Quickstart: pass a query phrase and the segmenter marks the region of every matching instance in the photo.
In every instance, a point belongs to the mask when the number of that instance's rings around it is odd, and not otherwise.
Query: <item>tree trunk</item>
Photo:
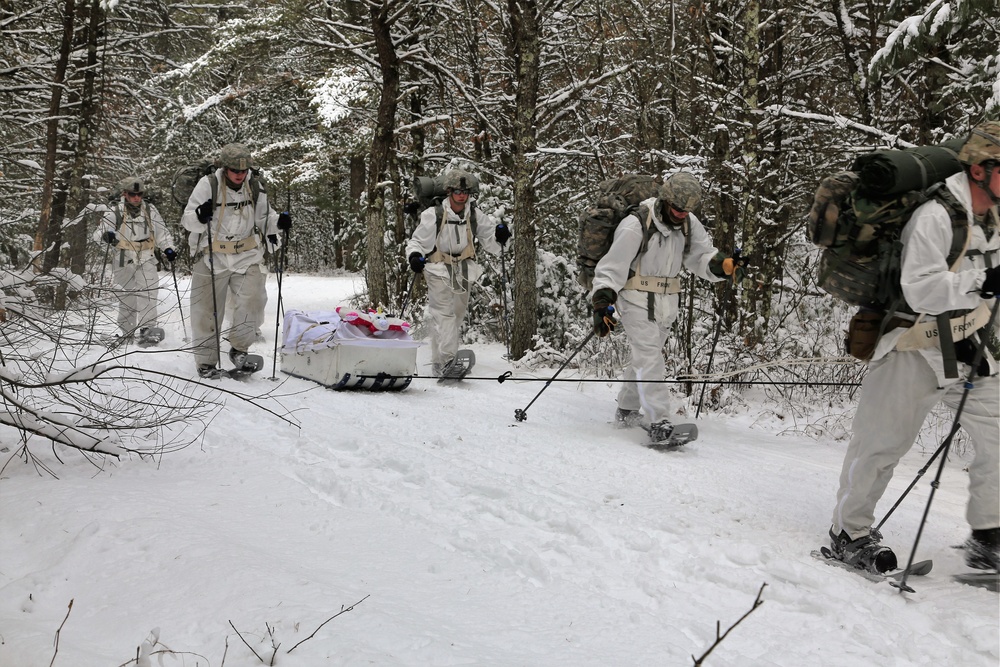
[[[35,236],[33,248],[36,252],[46,250],[40,265],[37,257],[35,261],[36,268],[40,267],[42,273],[47,273],[58,265],[61,217],[53,220],[53,196],[56,177],[59,128],[59,118],[66,73],[73,42],[75,14],[75,0],[64,0],[63,33],[50,96],[48,119],[46,125],[46,153],[40,214]]]
[[[512,358],[519,359],[531,349],[537,329],[536,259],[537,255],[535,214],[536,198],[534,183],[535,163],[527,157],[536,150],[535,123],[538,99],[541,20],[536,0],[508,0],[510,27],[509,51],[514,63],[516,91],[513,130],[513,217],[512,226],[514,238],[514,311],[510,353]]]
[[[370,171],[368,175],[368,199],[366,217],[367,242],[365,271],[370,307],[389,307],[389,300],[384,240],[386,208],[385,196],[388,189],[382,181],[387,172],[394,138],[394,127],[399,87],[399,63],[392,40],[391,31],[392,20],[389,15],[389,5],[384,2],[381,6],[372,4],[370,11],[374,39],[382,74],[382,86],[376,123],[370,155]]]

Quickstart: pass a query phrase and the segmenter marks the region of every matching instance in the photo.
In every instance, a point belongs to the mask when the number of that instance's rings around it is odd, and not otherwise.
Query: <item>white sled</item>
[[[416,371],[416,351],[423,343],[413,340],[407,331],[410,325],[374,314],[340,310],[344,317],[333,311],[306,312],[295,310],[286,311],[284,321],[281,371],[286,374],[310,380],[335,390],[350,389],[362,389],[372,391],[401,391],[409,385]]]

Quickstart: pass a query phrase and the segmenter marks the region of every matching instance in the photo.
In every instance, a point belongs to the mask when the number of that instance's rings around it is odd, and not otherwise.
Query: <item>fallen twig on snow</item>
[[[329,622],[340,615],[353,610],[355,606],[356,606],[368,598],[371,595],[369,594],[349,607],[343,608],[338,612],[318,626],[310,635],[299,642],[289,649],[286,653],[291,653],[296,648],[303,643],[314,637],[321,628]]]
[[[746,618],[763,603],[761,596],[763,591],[767,584],[763,583],[751,608],[735,622],[723,633],[719,635],[720,626],[720,622],[717,620],[716,635],[716,639],[701,657],[695,659],[692,654],[692,658],[696,667],[703,664],[704,659],[711,653],[713,649],[721,643],[729,633],[733,629]]]
[[[50,663],[50,667],[54,664],[58,651],[59,639],[61,631],[67,621],[73,605],[74,599],[71,599],[68,605],[67,613],[55,634],[54,642],[55,646],[54,654]]]

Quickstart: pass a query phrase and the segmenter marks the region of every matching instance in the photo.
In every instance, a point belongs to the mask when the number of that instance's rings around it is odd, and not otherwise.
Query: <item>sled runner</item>
[[[415,374],[417,349],[422,343],[413,340],[409,333],[409,324],[399,319],[386,316],[379,312],[340,308],[336,311],[305,312],[296,310],[287,311],[284,319],[281,370],[285,374],[310,380],[333,389],[364,389],[370,391],[401,391],[407,387]]]

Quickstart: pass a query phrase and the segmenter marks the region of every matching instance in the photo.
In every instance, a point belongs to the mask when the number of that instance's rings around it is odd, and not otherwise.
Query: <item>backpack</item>
[[[622,220],[635,212],[646,231],[639,254],[647,247],[649,239],[656,229],[652,226],[645,228],[648,211],[640,210],[641,201],[658,196],[663,179],[655,176],[638,174],[627,174],[618,178],[604,181],[599,185],[599,193],[593,205],[579,215],[579,233],[577,247],[577,281],[588,292],[592,289],[595,268],[600,259],[608,252],[612,244],[615,231]],[[685,237],[685,254],[690,248],[689,228],[685,223],[683,230]]]
[[[443,186],[443,174],[435,177],[415,177],[414,180],[413,192],[420,206],[421,211],[436,205],[439,205],[448,194]],[[473,193],[478,195],[479,187],[479,182],[475,175],[470,173],[468,175]]]
[[[902,245],[900,238],[903,228],[918,207],[933,197],[944,206],[952,222],[953,238],[948,254],[949,266],[963,253],[968,235],[968,219],[965,210],[945,186],[944,179],[963,169],[956,152],[964,140],[954,140],[942,145],[899,150],[880,150],[857,157],[849,171],[837,172],[823,179],[816,192],[808,217],[807,232],[811,241],[822,249],[816,283],[823,291],[850,304],[883,313],[893,311],[908,312],[899,283]]]
[[[203,159],[183,166],[174,173],[171,184],[172,197],[182,208],[186,206],[195,187],[202,177],[208,176],[212,189],[212,200],[217,202],[218,194],[218,180],[215,175],[217,167],[214,161],[207,159]],[[252,167],[250,183],[252,197],[255,206],[261,192],[267,192],[267,187],[257,167]]]

